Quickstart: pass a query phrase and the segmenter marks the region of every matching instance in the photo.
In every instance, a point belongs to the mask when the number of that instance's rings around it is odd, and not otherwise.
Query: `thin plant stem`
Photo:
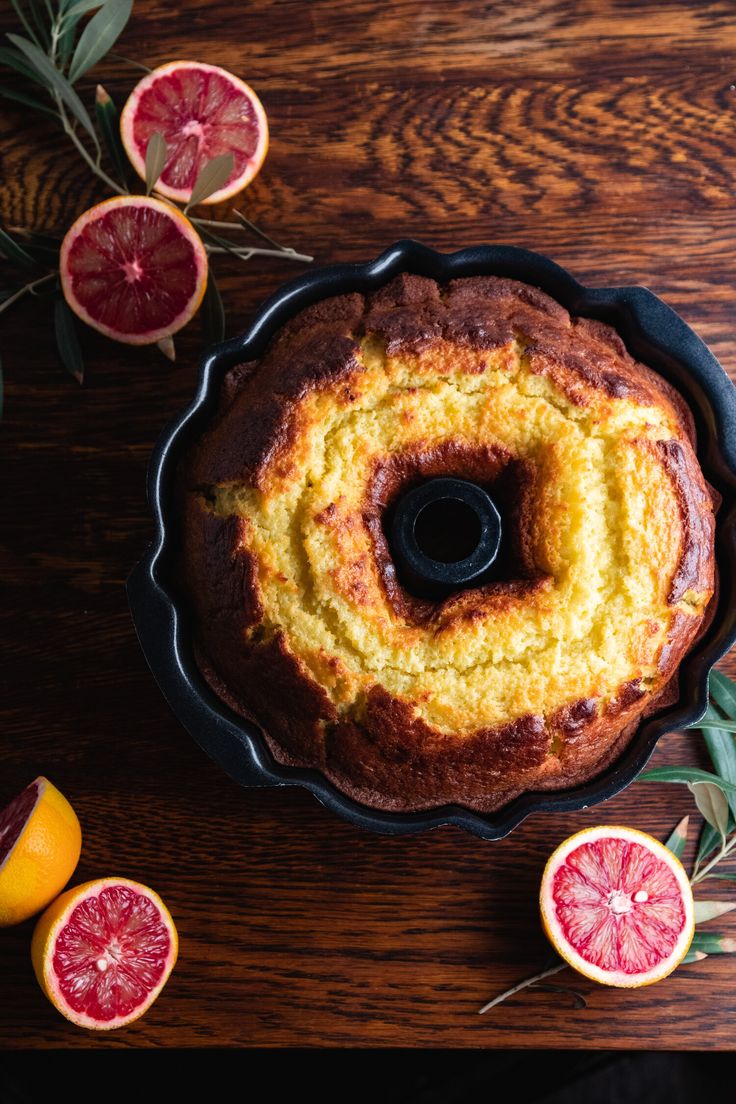
[[[692,886],[703,880],[711,869],[724,858],[728,856],[733,851],[736,846],[736,835],[734,835],[729,842],[724,843],[718,853],[704,866],[695,872],[691,879]]]
[[[311,256],[297,253],[290,249],[281,249],[277,250],[263,249],[258,247],[234,246],[230,249],[215,245],[206,244],[207,253],[214,254],[233,254],[246,261],[255,255],[286,258],[309,263],[315,259]]]
[[[568,963],[562,962],[530,978],[524,980],[493,999],[482,1007],[478,1012],[482,1015],[498,1004],[511,997],[520,991],[538,982],[559,972],[568,967]]]
[[[27,284],[3,302],[0,306],[0,314],[4,311],[11,305],[26,294],[34,294],[37,287],[55,278],[57,274],[55,273],[49,273],[38,279]]]
[[[94,174],[98,176],[116,195],[125,195],[129,193],[121,187],[102,169],[98,159],[93,158],[79,138],[69,120],[59,94],[55,93],[54,97],[64,130]],[[101,156],[101,152],[98,146],[98,155]]]
[[[192,218],[191,221],[196,224],[213,229],[239,229],[240,227],[237,223],[214,220],[210,220],[201,218]]]
[[[110,57],[124,62],[131,66],[136,68],[146,73],[151,73],[152,69],[144,64],[141,63],[115,52],[111,52],[107,55]]]

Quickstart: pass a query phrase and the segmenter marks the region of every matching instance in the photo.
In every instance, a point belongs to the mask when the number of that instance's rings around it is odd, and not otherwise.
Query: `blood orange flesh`
[[[195,62],[177,61],[159,67],[142,79],[132,92],[121,114],[121,136],[131,162],[141,178],[145,180],[145,155],[152,135],[159,131],[166,141],[168,156],[156,189],[160,194],[181,202],[188,202],[198,174],[206,162],[219,155],[232,153],[233,169],[225,184],[204,202],[214,203],[234,195],[249,183],[260,169],[268,149],[268,129],[266,115],[260,100],[246,83],[220,67]]]
[[[175,962],[178,948],[176,930],[169,914],[159,897],[146,887],[125,879],[108,878],[89,883],[64,893],[41,917],[33,939],[33,958],[38,978],[47,995],[63,1014],[79,1025],[103,1030],[122,1026],[133,1021],[147,1009],[163,987]]]
[[[29,785],[8,804],[0,813],[0,869],[4,865],[27,823],[38,801],[40,793],[40,786],[37,780]]]
[[[201,240],[187,219],[170,205],[150,197],[128,196],[110,199],[85,212],[68,231],[62,243],[60,262],[63,291],[69,305],[82,320],[113,339],[132,344],[149,344],[174,333],[188,322],[200,304],[207,278],[207,258]]]
[[[633,829],[605,826],[586,830],[565,841],[550,858],[543,876],[540,898],[543,921],[548,935],[562,957],[583,974],[605,984],[624,987],[642,986],[667,976],[682,960],[691,942],[694,925],[693,898],[687,875],[676,857],[655,839]]]

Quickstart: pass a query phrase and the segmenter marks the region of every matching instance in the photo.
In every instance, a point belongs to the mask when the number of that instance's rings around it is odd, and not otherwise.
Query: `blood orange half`
[[[78,218],[63,239],[60,255],[60,270],[63,293],[70,307],[84,322],[117,341],[133,344],[151,344],[175,333],[189,321],[200,305],[207,282],[207,256],[201,240],[188,219],[168,203],[146,196],[118,196],[96,205]]]
[[[657,840],[635,829],[605,826],[583,830],[561,844],[548,861],[542,878],[540,901],[543,925],[556,950],[572,967],[589,978],[609,986],[635,987],[653,983],[667,976],[684,959],[694,933],[694,911],[692,891],[686,873],[676,856]]]
[[[81,848],[81,828],[74,810],[60,791],[44,777],[39,777],[14,798],[6,808],[0,811],[0,928],[19,923],[45,908],[67,884],[78,862]]]
[[[220,67],[196,62],[176,61],[158,67],[137,84],[121,112],[121,137],[130,161],[141,178],[145,179],[145,158],[150,137],[157,132],[162,133],[169,154],[155,189],[162,195],[180,202],[188,202],[196,179],[203,165],[216,156],[228,153],[233,154],[233,169],[225,185],[202,202],[215,203],[233,196],[248,184],[260,170],[268,149],[268,125],[265,111],[255,92],[242,80]]]
[[[178,950],[178,937],[172,918],[160,897],[149,888],[125,878],[104,878],[78,886],[61,895],[39,919],[32,941],[32,960],[37,979],[47,997],[64,1016],[79,1026],[101,1030],[117,1028],[132,1022],[147,1010],[161,991],[176,961]]]

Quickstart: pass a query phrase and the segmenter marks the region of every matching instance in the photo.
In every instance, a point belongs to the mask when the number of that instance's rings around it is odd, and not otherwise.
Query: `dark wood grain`
[[[204,757],[165,707],[136,644],[122,583],[152,534],[143,489],[147,459],[159,429],[192,395],[201,343],[196,323],[177,340],[179,360],[173,365],[150,351],[120,348],[86,331],[87,382],[81,390],[58,367],[45,307],[33,301],[0,318],[7,396],[2,448],[3,528],[0,550],[2,663],[0,803],[42,771],[68,794],[80,814],[86,839],[77,879],[119,872],[149,883],[165,897],[180,929],[181,959],[163,995],[143,1021],[103,1039],[72,1028],[45,1002],[31,973],[28,950],[31,924],[0,933],[0,1045],[7,1047],[337,1045],[732,1048],[736,1037],[735,965],[727,956],[682,968],[665,983],[631,993],[579,984],[589,1008],[575,1012],[550,993],[530,993],[481,1019],[476,1010],[488,997],[536,969],[548,954],[535,909],[539,876],[550,849],[570,832],[601,821],[630,824],[663,837],[692,803],[680,788],[638,784],[603,807],[564,816],[534,817],[499,845],[483,843],[453,828],[401,840],[370,835],[343,824],[301,790],[242,791]],[[732,341],[736,248],[734,111],[736,107],[736,18],[729,3],[624,0],[454,3],[262,0],[248,5],[200,0],[196,8],[139,0],[119,51],[152,64],[187,56],[225,65],[255,85],[269,113],[273,141],[265,167],[242,201],[250,217],[288,243],[328,261],[368,259],[397,237],[411,235],[444,250],[482,241],[519,244],[546,252],[587,284],[647,284],[685,315],[736,379],[736,349]],[[0,216],[5,223],[61,228],[105,191],[85,171],[51,124],[4,105],[0,117]],[[277,260],[240,266],[228,260],[217,266],[233,331],[242,328],[261,300],[298,269]],[[696,736],[672,735],[662,740],[654,762],[702,761]],[[122,103],[137,75],[120,61],[94,72]],[[5,8],[1,29],[15,29]],[[80,87],[90,103],[94,81]],[[736,934],[728,916],[717,926]]]

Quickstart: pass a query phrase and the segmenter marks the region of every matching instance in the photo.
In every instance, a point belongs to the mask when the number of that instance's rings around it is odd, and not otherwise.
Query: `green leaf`
[[[707,822],[713,826],[719,832],[724,843],[728,824],[729,810],[728,802],[722,789],[716,784],[709,782],[689,782],[687,785],[694,797],[697,807]]]
[[[51,33],[50,26],[54,19],[54,14],[46,10],[38,0],[26,0],[34,24],[37,29],[38,35],[41,45],[45,48],[49,47],[51,40]]]
[[[270,236],[252,222],[238,210],[233,208],[233,213],[243,226],[269,245],[278,250],[284,252],[289,251],[278,243]]]
[[[122,184],[127,187],[129,164],[120,138],[119,115],[115,104],[103,86],[97,85],[95,106],[97,122],[102,135],[106,150]]]
[[[711,872],[703,877],[709,879],[719,879],[732,882],[736,882],[736,873],[732,872]]]
[[[58,113],[50,106],[35,98],[15,89],[4,86],[0,86],[0,94],[3,98],[17,102],[36,111],[49,115],[58,121]]]
[[[10,0],[25,30],[36,45],[40,48],[43,44],[37,32],[33,27],[27,18],[19,0]]]
[[[54,318],[57,347],[63,364],[67,371],[81,384],[84,377],[84,367],[79,340],[73,315],[63,298],[58,298],[55,304]]]
[[[53,89],[67,106],[75,117],[87,131],[93,140],[97,149],[99,144],[90,116],[77,94],[66,79],[53,65],[47,56],[33,44],[20,36],[9,34],[8,38],[28,59],[40,75],[44,77]]]
[[[691,730],[701,730],[717,726],[721,730],[727,732],[736,733],[736,721],[727,720],[711,714],[705,717],[700,721],[688,726]]]
[[[736,742],[733,737],[718,729],[702,729],[703,739],[714,767],[719,776],[729,782],[736,783]],[[736,816],[736,795],[730,793],[728,801],[731,810]]]
[[[105,0],[77,0],[77,2],[66,5],[63,15],[64,22],[70,19],[78,19],[85,14],[104,5]]]
[[[37,269],[38,265],[32,256],[0,227],[0,253],[8,260],[18,265],[26,268]]]
[[[694,907],[695,921],[696,925],[702,924],[736,909],[736,902],[714,901],[705,901],[699,900],[694,902]]]
[[[75,43],[78,23],[78,19],[73,19],[68,22],[63,24],[59,34],[57,47],[59,59],[59,69],[65,70],[69,62]]]
[[[236,258],[240,260],[247,259],[251,255],[249,251],[252,247],[238,245],[202,226],[197,228],[202,240],[213,245],[217,245]],[[243,254],[247,254],[246,258]]]
[[[212,159],[203,166],[195,182],[187,207],[194,206],[211,196],[224,186],[232,174],[234,161],[232,153],[228,152]]]
[[[37,264],[45,267],[58,268],[61,241],[52,237],[30,231],[13,231],[20,240],[17,244],[35,260]]]
[[[707,954],[701,951],[692,949],[692,946],[682,960],[681,965],[685,965],[699,961],[701,961],[707,957]]]
[[[145,160],[145,172],[146,194],[150,194],[158,181],[165,166],[168,154],[167,145],[163,134],[157,131],[151,135],[147,144]]]
[[[133,0],[107,0],[91,19],[82,33],[73,56],[69,73],[70,82],[74,83],[105,56],[122,32],[129,19],[133,5]]]
[[[677,857],[681,859],[686,845],[689,822],[689,816],[686,815],[678,824],[664,845]]]
[[[151,73],[153,70],[149,67],[137,61],[112,51],[109,56],[115,60],[119,60],[134,68],[146,73]]]
[[[639,776],[641,781],[654,782],[684,783],[695,782],[712,782],[726,793],[736,793],[736,786],[712,773],[698,768],[680,767],[654,767]]]
[[[208,275],[208,280],[202,307],[202,326],[204,339],[208,344],[223,341],[225,334],[225,315],[222,301],[211,266],[209,266]]]
[[[176,360],[176,355],[175,344],[172,335],[167,335],[156,342],[157,347],[162,354],[167,357],[170,361],[175,362]]]
[[[696,930],[691,945],[691,950],[704,952],[706,954],[730,954],[736,952],[736,939],[730,938],[720,934],[705,932],[700,932]]]
[[[736,682],[714,668],[710,673],[709,684],[709,693],[716,705],[732,720],[736,720]]]
[[[722,842],[720,832],[705,821],[701,832],[696,860],[696,865],[700,865],[707,856],[718,847],[720,847]],[[734,826],[732,817],[729,821],[729,829]]]
[[[50,86],[49,82],[44,78],[40,74],[28,61],[20,51],[6,47],[0,47],[0,63],[14,70],[29,79],[39,84],[47,90]]]

